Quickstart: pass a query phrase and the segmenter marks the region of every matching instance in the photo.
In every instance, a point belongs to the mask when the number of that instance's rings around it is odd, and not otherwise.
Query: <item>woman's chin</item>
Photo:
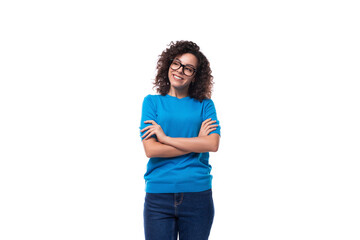
[[[186,88],[186,86],[185,85],[174,83],[176,84],[173,84],[169,85],[176,89],[181,90]]]

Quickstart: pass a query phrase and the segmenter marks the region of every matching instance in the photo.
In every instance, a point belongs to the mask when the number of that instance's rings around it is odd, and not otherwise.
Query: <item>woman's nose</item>
[[[184,71],[183,73],[184,69],[182,65],[180,68],[176,70],[176,72],[182,74],[180,75],[184,75]]]

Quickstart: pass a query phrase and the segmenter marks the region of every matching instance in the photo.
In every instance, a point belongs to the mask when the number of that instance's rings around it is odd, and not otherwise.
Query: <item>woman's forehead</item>
[[[187,65],[191,65],[195,67],[197,66],[198,61],[195,55],[194,55],[190,53],[183,53],[185,54],[178,55],[174,58],[176,59],[180,61],[181,61],[182,64]]]

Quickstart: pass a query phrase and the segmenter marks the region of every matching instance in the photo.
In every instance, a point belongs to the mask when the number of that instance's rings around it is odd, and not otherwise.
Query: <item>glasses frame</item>
[[[178,69],[182,68],[182,73],[186,76],[190,77],[194,76],[195,72],[196,74],[197,69],[189,65],[184,65],[178,60],[174,59],[170,59],[171,63],[170,61],[170,68],[174,70],[178,70]],[[186,66],[191,68],[195,70],[194,71],[193,74],[189,76],[190,75],[185,74],[184,69]],[[178,62],[180,65],[180,67],[176,69],[173,69],[171,66],[174,61]]]

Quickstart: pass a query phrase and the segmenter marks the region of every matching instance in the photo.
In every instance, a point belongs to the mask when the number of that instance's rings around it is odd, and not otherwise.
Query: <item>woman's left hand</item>
[[[145,127],[140,131],[142,132],[146,130],[149,130],[141,137],[145,137],[144,140],[150,138],[150,136],[154,135],[154,134],[156,135],[159,142],[163,143],[163,142],[167,136],[165,134],[163,130],[160,125],[159,125],[153,120],[147,120],[143,122],[146,123],[152,123],[153,125]]]

